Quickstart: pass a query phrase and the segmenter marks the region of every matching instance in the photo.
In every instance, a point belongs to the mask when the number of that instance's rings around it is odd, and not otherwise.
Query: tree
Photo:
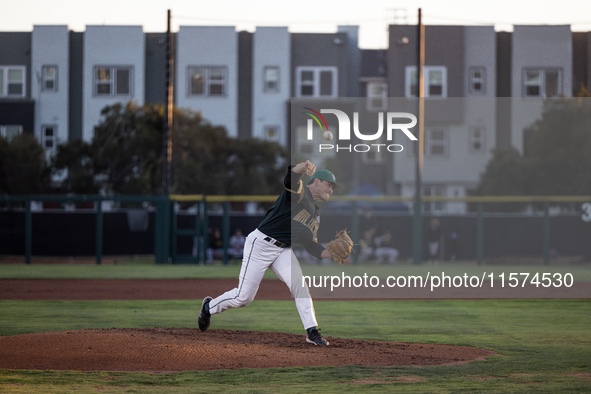
[[[591,195],[591,178],[588,173],[591,166],[591,98],[585,97],[549,99],[545,102],[541,118],[524,131],[524,156],[520,155],[516,150],[497,150],[481,177],[476,193],[480,195],[529,195],[533,196],[556,195]]]
[[[77,193],[85,193],[100,189],[114,194],[156,194],[162,192],[162,130],[164,109],[163,105],[151,105],[137,106],[130,103],[126,105],[118,104],[104,108],[102,112],[103,120],[95,129],[95,135],[91,144],[75,141],[59,147],[54,164],[54,171],[67,170],[67,177],[62,184],[65,190]],[[182,194],[265,194],[276,192],[284,170],[288,152],[277,144],[256,139],[238,139],[229,137],[223,127],[214,126],[204,121],[198,112],[174,108],[174,123],[171,133],[173,144],[173,155],[171,169],[171,193]]]
[[[276,194],[285,170],[288,154],[287,150],[275,143],[252,138],[242,139],[230,138],[224,128],[203,124],[199,113],[183,110],[177,110],[174,115],[176,120],[173,129],[173,156],[172,171],[173,183],[172,192],[180,194],[241,195]],[[197,123],[201,127],[194,127]]]
[[[514,196],[526,194],[525,184],[527,179],[527,173],[526,164],[520,153],[515,148],[494,150],[493,157],[489,162],[481,178],[475,194],[485,196],[497,195],[508,196]],[[513,204],[496,203],[485,205],[486,210],[501,212],[504,211],[515,211],[523,209],[523,204]]]
[[[38,142],[33,135],[27,134],[19,134],[13,138],[10,142],[0,136],[0,194],[40,194],[46,192],[48,189],[50,177],[50,169],[46,164],[44,149]]]
[[[158,192],[161,182],[162,120],[163,107],[150,105],[139,107],[130,102],[126,105],[118,103],[104,108],[101,113],[105,119],[96,127],[92,144],[92,154],[94,174],[94,180],[99,184],[101,188],[109,193],[122,194],[150,194]]]
[[[63,179],[60,183],[61,190],[67,193],[94,194],[98,192],[98,187],[94,180],[93,159],[92,146],[79,138],[67,144],[61,144],[57,146],[56,153],[52,161],[52,174],[55,179]]]
[[[526,186],[526,193],[533,195],[591,195],[591,178],[588,173],[591,166],[591,98],[573,98],[572,99],[550,100],[546,101],[541,118],[525,131],[524,152],[524,160],[527,164],[528,170],[528,176]]]

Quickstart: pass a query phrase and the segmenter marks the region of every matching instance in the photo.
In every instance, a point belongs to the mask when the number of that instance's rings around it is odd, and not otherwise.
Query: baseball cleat
[[[208,302],[212,300],[213,298],[208,296],[204,298],[198,317],[198,325],[200,330],[205,332],[208,328],[210,324],[210,317],[211,317],[210,313],[205,311],[205,306]]]
[[[330,343],[324,338],[320,335],[319,329],[314,329],[310,331],[311,332],[307,335],[306,340],[307,342],[316,345],[326,346]]]

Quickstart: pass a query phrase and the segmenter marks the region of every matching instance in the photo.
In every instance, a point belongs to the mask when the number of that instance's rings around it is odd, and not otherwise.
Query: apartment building
[[[204,119],[212,124],[224,126],[230,136],[260,138],[277,142],[314,160],[324,160],[312,147],[316,142],[299,138],[306,128],[292,129],[290,103],[313,99],[319,104],[334,98],[365,97],[368,112],[375,114],[390,110],[389,98],[411,99],[417,95],[417,27],[408,25],[391,25],[389,31],[389,47],[384,50],[363,50],[358,47],[358,26],[339,26],[335,33],[290,33],[286,27],[259,27],[253,32],[237,32],[234,26],[182,26],[173,36],[175,106],[201,112]],[[490,158],[492,149],[513,147],[523,152],[523,130],[540,115],[542,97],[570,96],[584,86],[589,89],[591,84],[591,33],[573,33],[569,26],[515,26],[513,32],[495,32],[492,26],[426,26],[425,96],[428,100],[425,122],[425,151],[423,177],[423,195],[461,197],[475,187]],[[35,134],[50,155],[59,143],[78,138],[91,141],[102,108],[116,102],[163,103],[166,99],[166,33],[145,33],[141,26],[88,26],[84,32],[70,32],[66,26],[35,26],[32,32],[0,32],[0,135],[10,138],[17,133]],[[384,194],[410,196],[414,194],[415,154],[409,142],[396,136],[405,151],[397,153],[371,151],[353,155],[342,154],[343,166],[352,174],[354,186],[368,182]],[[466,206],[433,204],[426,209],[436,211],[463,212]]]

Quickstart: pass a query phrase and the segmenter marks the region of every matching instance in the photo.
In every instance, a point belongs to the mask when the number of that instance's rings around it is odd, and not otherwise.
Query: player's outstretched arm
[[[309,176],[313,175],[316,170],[316,166],[308,160],[304,163],[300,163],[292,167],[292,171],[298,174],[306,174]]]

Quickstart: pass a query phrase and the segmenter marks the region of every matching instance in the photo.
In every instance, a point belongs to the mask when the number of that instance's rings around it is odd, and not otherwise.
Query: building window
[[[372,148],[368,151],[362,153],[362,162],[370,164],[377,164],[382,162],[384,158],[383,157],[383,152],[385,148],[386,150],[385,144],[381,146],[377,147],[373,145],[384,144],[381,138],[372,142]]]
[[[547,69],[523,69],[523,95],[526,97],[550,97],[562,95],[562,79],[561,70],[556,68],[551,68]]]
[[[43,147],[47,150],[52,150],[55,148],[56,142],[57,133],[56,130],[56,126],[52,125],[43,125],[42,128],[42,133]]]
[[[482,126],[476,126],[469,129],[469,137],[470,151],[474,153],[485,153],[486,145],[486,138],[485,128]]]
[[[10,142],[16,136],[20,134],[21,134],[23,129],[21,125],[0,125],[0,136]]]
[[[94,95],[111,97],[116,96],[131,96],[132,94],[131,90],[133,74],[133,67],[107,66],[98,66],[94,68]]]
[[[277,93],[280,91],[279,82],[279,67],[275,66],[268,66],[264,68],[264,92],[269,93]]]
[[[325,158],[328,157],[333,157],[337,154],[335,149],[326,149],[321,152],[319,150],[320,144],[324,144],[333,143],[324,139],[323,132],[320,127],[310,126],[310,124],[306,127],[301,126],[297,128],[296,133],[296,149],[297,149],[296,153],[309,156],[311,155],[317,157],[321,156]],[[337,130],[335,125],[328,124],[328,130]],[[308,139],[309,135],[308,134],[309,127],[312,127],[312,132],[311,139]],[[312,122],[311,118],[308,122]]]
[[[367,107],[368,111],[382,111],[386,110],[388,105],[387,96],[387,91],[388,85],[384,82],[367,82]]]
[[[305,154],[314,154],[315,139],[314,136],[312,140],[308,140],[307,135],[308,137],[308,131],[306,127],[298,127],[297,139],[298,153]],[[314,128],[313,135],[320,134],[320,129],[318,128]]]
[[[25,72],[26,68],[23,66],[0,66],[0,97],[25,97]]]
[[[485,79],[486,71],[484,67],[471,67],[469,70],[469,87],[470,93],[475,94],[485,94],[486,92]]]
[[[264,129],[264,135],[265,139],[272,141],[278,141],[279,139],[279,126],[265,126]]]
[[[226,67],[202,67],[190,66],[188,68],[189,90],[189,96],[217,97],[226,96],[227,72]]]
[[[424,91],[423,97],[447,97],[447,69],[443,66],[424,66]],[[405,93],[406,97],[417,97],[418,87],[418,83],[417,70],[416,66],[407,66],[405,70]]]
[[[425,152],[426,156],[437,157],[446,157],[448,154],[448,144],[447,131],[444,129],[438,128],[433,129],[425,130]]]
[[[445,186],[423,186],[423,197],[445,197]],[[430,201],[424,203],[424,213],[440,213],[444,212],[445,208],[445,202],[439,201]]]
[[[296,97],[337,97],[338,95],[337,76],[338,72],[336,67],[296,67]]]
[[[57,66],[42,66],[42,83],[41,90],[48,92],[56,92],[58,88],[57,87]]]

